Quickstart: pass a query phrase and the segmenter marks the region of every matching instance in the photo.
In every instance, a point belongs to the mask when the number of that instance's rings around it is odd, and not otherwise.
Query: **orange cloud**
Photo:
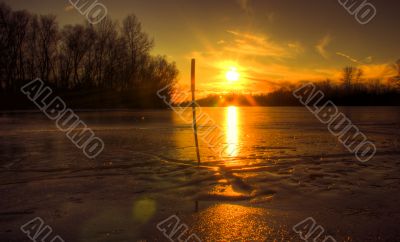
[[[384,79],[392,77],[396,75],[397,73],[395,69],[390,66],[390,64],[386,63],[384,64],[376,64],[362,65],[358,67],[363,70],[364,76],[365,78],[370,79]]]
[[[321,39],[315,47],[317,52],[324,58],[327,59],[331,56],[327,50],[327,46],[330,44],[331,40],[331,36],[328,34]]]
[[[240,54],[247,55],[282,58],[295,56],[297,52],[301,52],[302,47],[299,42],[294,42],[286,44],[278,44],[270,40],[267,36],[240,32],[229,30],[228,33],[232,34],[235,38],[233,42],[228,44],[225,48],[226,51],[228,51]]]
[[[236,31],[226,31],[230,34],[230,38],[226,38],[222,40],[216,41],[212,45],[208,41],[204,51],[193,51],[185,57],[189,63],[190,58],[196,58],[198,65],[198,87],[200,96],[212,93],[222,93],[232,91],[237,91],[257,93],[263,93],[303,81],[321,81],[329,79],[335,82],[339,82],[342,76],[342,66],[337,66],[331,67],[324,64],[308,66],[302,63],[300,57],[304,57],[307,51],[300,41],[286,41],[277,42],[269,38],[265,35],[253,33]],[[337,56],[341,56],[357,64],[359,68],[363,69],[365,79],[381,78],[385,78],[396,75],[394,71],[390,69],[388,64],[384,63],[380,64],[370,64],[366,61],[372,61],[372,57],[368,57],[361,61],[341,52],[335,52]],[[327,49],[331,41],[331,35],[325,35],[315,47],[322,57],[329,58],[330,54]],[[226,73],[231,67],[235,67],[240,74],[240,80],[232,86],[226,80]],[[189,73],[185,72],[184,80],[190,80]]]
[[[69,12],[75,9],[74,6],[73,6],[69,4],[70,5],[67,5],[64,9],[65,12]]]

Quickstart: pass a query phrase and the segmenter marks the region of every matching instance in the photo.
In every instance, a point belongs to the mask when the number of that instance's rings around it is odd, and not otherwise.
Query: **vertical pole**
[[[200,157],[200,152],[199,148],[197,131],[196,114],[196,108],[195,89],[195,59],[192,59],[191,64],[191,83],[192,99],[192,103],[193,121],[193,126],[194,134],[196,149],[198,164],[199,166],[201,162]]]

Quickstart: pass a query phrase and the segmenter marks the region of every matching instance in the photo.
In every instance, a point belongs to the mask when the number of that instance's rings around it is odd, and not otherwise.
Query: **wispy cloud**
[[[324,58],[327,59],[330,57],[329,51],[328,53],[327,48],[331,41],[331,36],[328,34],[321,39],[315,47],[317,52]]]
[[[199,67],[202,71],[199,75],[199,80],[207,80],[202,83],[200,88],[222,92],[228,90],[224,81],[227,67],[233,66],[237,67],[238,71],[241,75],[242,82],[238,83],[239,87],[237,86],[239,90],[264,93],[269,92],[284,87],[302,80],[315,81],[323,80],[327,78],[335,79],[339,79],[341,70],[336,68],[326,69],[303,68],[298,66],[289,65],[277,59],[272,59],[267,62],[257,58],[248,58],[230,59],[230,55],[223,51],[219,52],[192,52],[188,57],[193,57],[197,59],[199,63],[204,63]],[[219,73],[216,77],[214,73]]]
[[[289,57],[298,52],[301,45],[298,43],[292,43],[287,45],[275,43],[266,36],[258,34],[238,32],[239,31],[231,31],[231,30],[227,32],[234,36],[234,40],[226,45],[224,50],[244,55],[255,56],[273,57],[280,58]],[[295,51],[291,51],[292,48]]]
[[[373,57],[371,56],[369,56],[361,60],[359,59],[357,59],[347,54],[340,52],[336,52],[336,55],[343,57],[348,60],[358,65],[364,65],[371,64],[373,60]]]
[[[365,58],[364,61],[366,63],[371,63],[373,61],[373,57],[371,56],[369,56]]]
[[[363,63],[356,59],[348,55],[341,52],[337,52],[335,53],[339,56],[341,56],[345,58],[354,63],[359,64],[363,64]]]
[[[301,54],[305,52],[305,48],[304,47],[300,42],[296,41],[297,42],[292,42],[288,43],[288,47],[294,51],[295,52],[299,54]]]
[[[229,35],[223,39],[216,41],[214,45],[207,44],[205,50],[199,51],[194,51],[187,55],[188,60],[193,57],[197,59],[200,64],[198,68],[202,70],[198,75],[198,79],[203,81],[199,82],[200,88],[216,91],[227,91],[225,79],[226,71],[232,67],[236,67],[241,76],[242,81],[235,84],[238,90],[257,92],[268,92],[278,88],[283,87],[301,80],[308,80],[313,81],[339,77],[340,69],[325,69],[305,68],[298,65],[289,64],[305,53],[306,49],[302,43],[298,40],[284,41],[276,41],[264,34],[249,32],[245,32],[234,30],[228,30]]]
[[[74,10],[74,6],[71,5],[71,4],[67,4],[69,5],[65,6],[64,10],[65,12],[69,12],[73,10]]]
[[[337,78],[340,74],[340,70],[335,68],[327,69],[316,69],[304,68],[278,63],[273,63],[267,64],[260,62],[254,63],[253,61],[247,71],[248,75],[260,79],[265,79],[274,81],[276,83],[294,83],[302,80],[315,81],[319,80],[323,80],[327,78]]]
[[[239,5],[242,9],[244,11],[247,13],[251,12],[252,11],[251,4],[251,0],[236,0]]]
[[[306,47],[299,41],[295,40],[289,41],[276,41],[265,34],[250,32],[245,32],[234,30],[229,30],[226,37],[206,46],[206,48],[200,51],[194,51],[187,55],[188,60],[193,57],[197,59],[199,64],[198,68],[202,70],[198,75],[200,89],[210,92],[222,92],[229,91],[229,87],[226,83],[226,71],[233,67],[237,68],[242,81],[235,84],[236,90],[248,91],[253,93],[260,92],[269,92],[273,90],[303,81],[322,81],[328,78],[334,81],[339,81],[342,75],[342,67],[338,66],[334,67],[321,64],[320,67],[314,65],[310,66],[300,64],[306,55],[307,51]],[[364,74],[366,80],[377,78],[386,78],[394,75],[393,71],[388,68],[389,64],[371,64],[372,57],[368,57],[363,59],[358,59],[342,52],[328,52],[331,41],[331,35],[325,35],[314,47],[319,54],[324,58],[330,58],[332,54],[342,57],[354,63],[363,70]],[[190,77],[184,77],[185,81]]]

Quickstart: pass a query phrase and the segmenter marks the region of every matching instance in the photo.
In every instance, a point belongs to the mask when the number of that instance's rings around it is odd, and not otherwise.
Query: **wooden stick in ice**
[[[197,131],[196,114],[196,109],[195,90],[195,59],[192,59],[191,64],[191,83],[192,99],[192,103],[193,121],[193,126],[195,142],[197,155],[198,164],[199,166],[201,162],[200,157],[200,152],[199,148]]]

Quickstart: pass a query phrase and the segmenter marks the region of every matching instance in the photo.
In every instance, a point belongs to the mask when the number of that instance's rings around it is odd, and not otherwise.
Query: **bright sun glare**
[[[237,68],[233,67],[231,67],[229,71],[226,74],[226,79],[231,82],[238,81],[239,79],[240,74],[237,72]]]

